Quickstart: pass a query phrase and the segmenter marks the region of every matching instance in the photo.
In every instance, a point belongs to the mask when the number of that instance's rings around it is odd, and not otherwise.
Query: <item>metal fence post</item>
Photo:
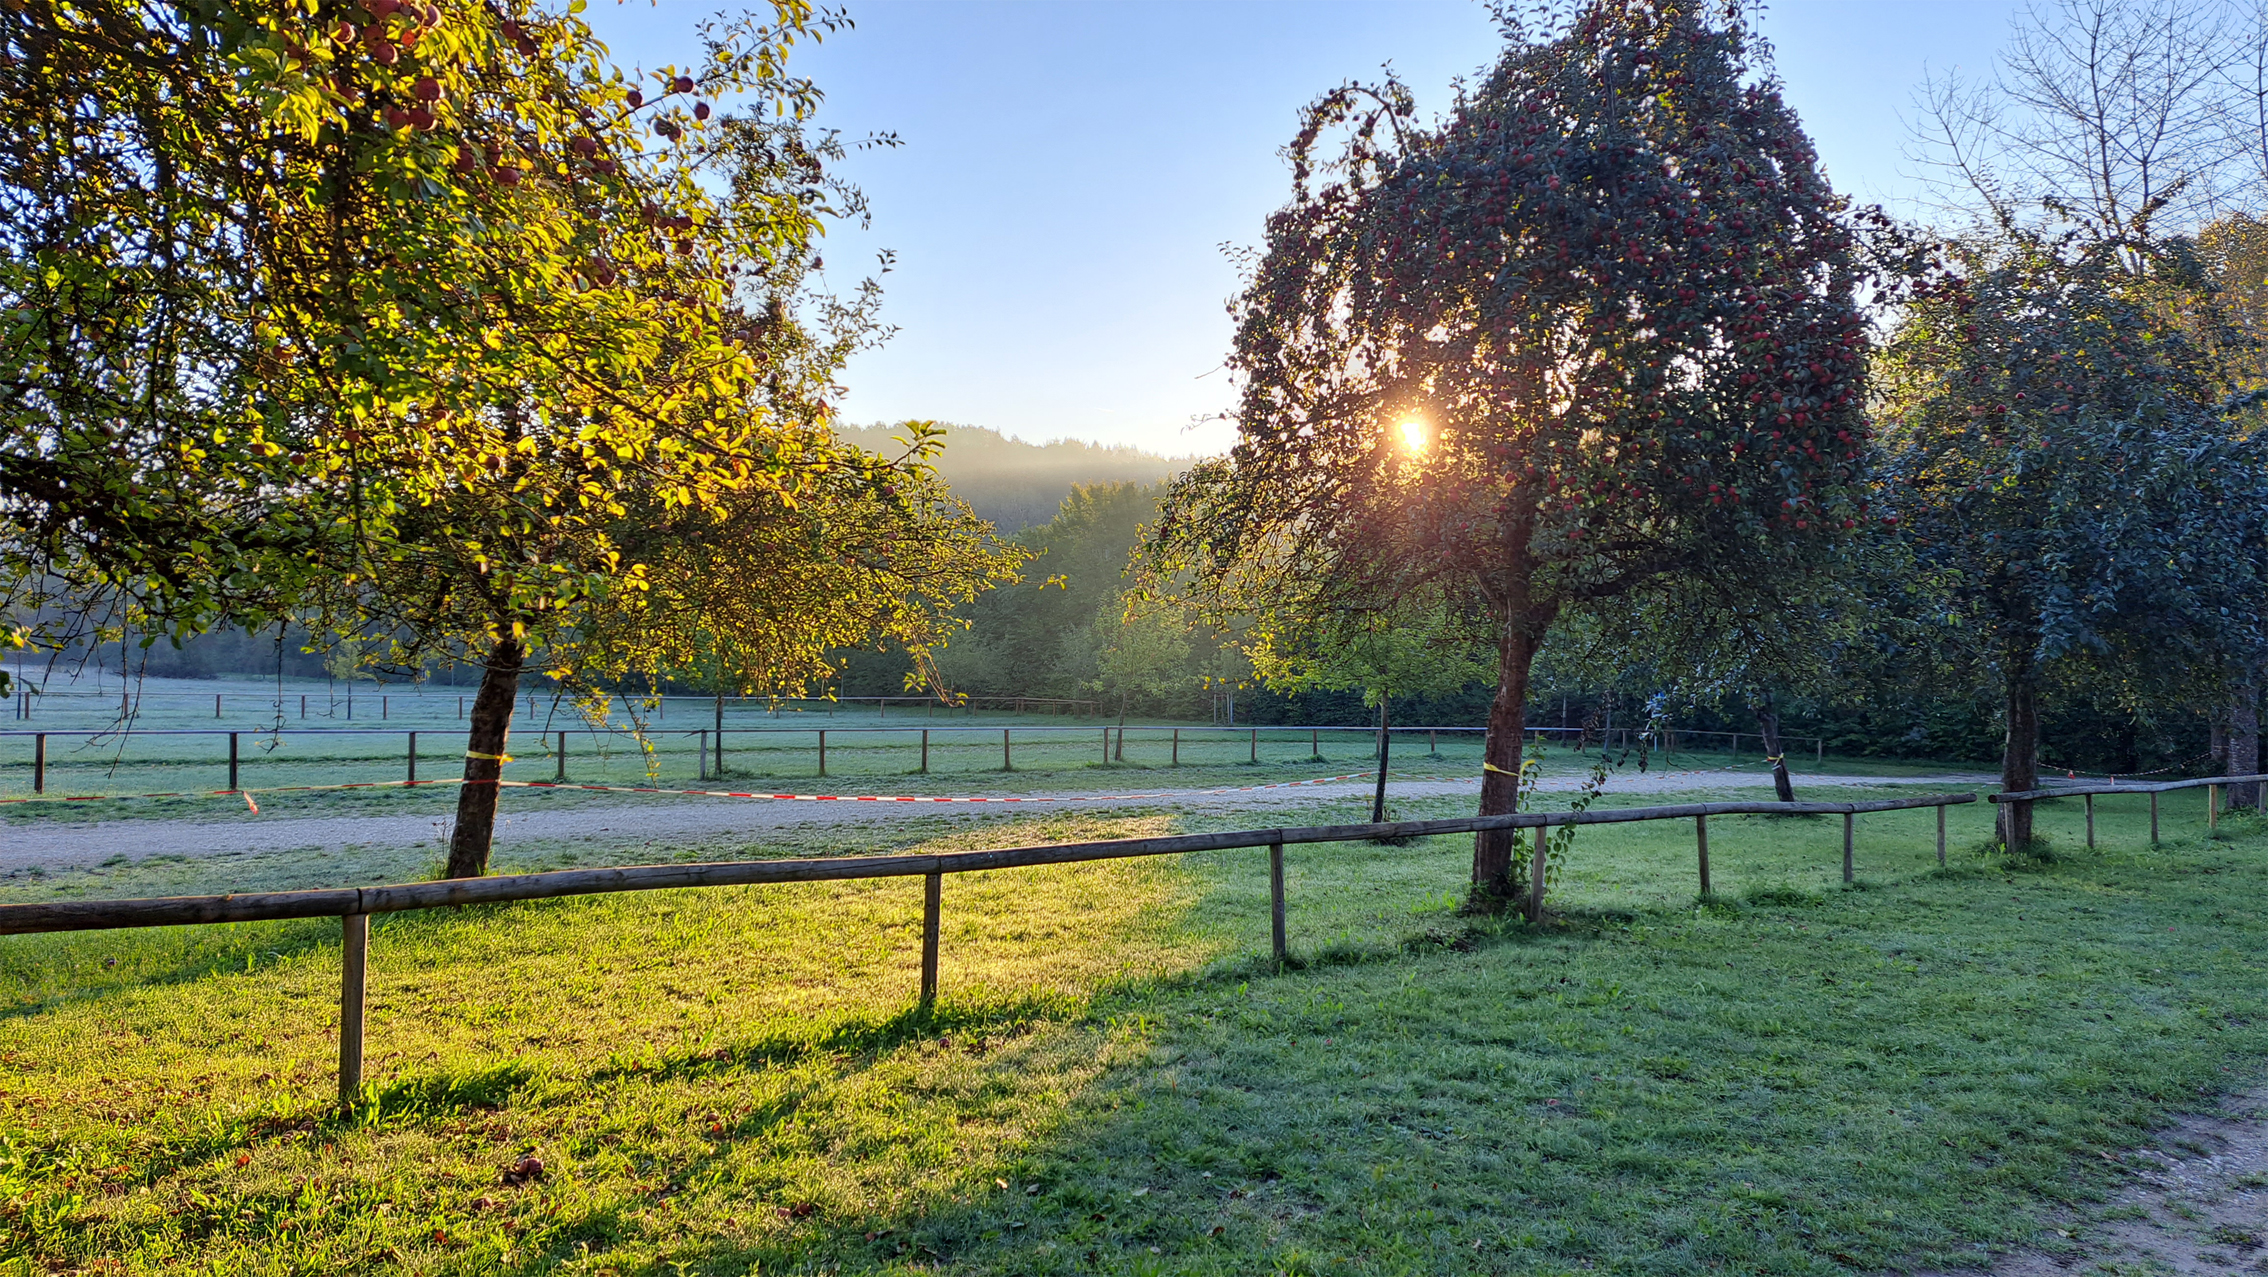
[[[1700,894],[1705,897],[1713,894],[1710,871],[1707,820],[1706,815],[1697,815],[1695,818]]]
[[[926,774],[929,770],[929,730],[925,728],[921,733],[921,753],[920,772]]]
[[[823,778],[826,776],[826,729],[818,729],[818,775]]]
[[[1011,731],[1004,727],[1002,732],[1003,754],[1003,771],[1012,771]]]
[[[709,729],[699,729],[697,747],[697,771],[699,780],[704,781],[709,780]]]
[[[1257,727],[1251,729],[1250,757],[1248,761],[1257,764]]]
[[[2090,793],[2084,796],[2086,840],[2086,847],[2091,850],[2095,848],[2094,794]]]
[[[223,717],[222,708],[222,694],[216,693],[214,698],[215,704],[215,717],[217,721]]]
[[[1287,961],[1286,913],[1283,846],[1280,842],[1269,845],[1271,905],[1272,953],[1280,974]]]
[[[407,735],[407,785],[414,786],[417,780],[416,774],[417,758],[417,731],[409,731]]]
[[[1172,751],[1171,762],[1173,766],[1178,766],[1178,756],[1179,728],[1174,728],[1172,734]]]
[[[932,1010],[936,998],[938,979],[938,959],[941,913],[941,872],[932,872],[925,877],[920,1004],[924,1011]]]
[[[43,793],[45,788],[46,762],[46,744],[47,738],[45,733],[37,733],[35,737],[34,780],[34,793]]]
[[[2154,790],[2150,795],[2150,841],[2153,846],[2159,842],[2159,794]]]
[[[351,1111],[362,1087],[365,1027],[367,958],[369,914],[342,915],[343,931],[339,1050],[339,1098],[342,1112]]]
[[[227,788],[231,791],[239,789],[239,734],[235,732],[228,733],[229,753],[228,759],[229,771]]]
[[[555,780],[563,782],[567,779],[566,764],[567,740],[567,732],[563,730],[557,733],[557,748],[556,755]]]
[[[2217,828],[2217,804],[2219,785],[2207,785],[2208,803],[2208,829],[2210,833]]]
[[[1946,807],[1942,804],[1935,806],[1936,820],[1936,846],[1938,863],[1942,869],[1946,863]],[[2155,797],[2153,793],[2153,815],[2155,810]]]
[[[1853,883],[1853,850],[1855,815],[1847,812],[1843,816],[1844,823],[1843,834],[1843,880],[1846,885]]]

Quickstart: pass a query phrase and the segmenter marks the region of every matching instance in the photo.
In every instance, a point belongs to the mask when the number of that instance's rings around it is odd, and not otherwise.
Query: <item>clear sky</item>
[[[1231,334],[1225,307],[1238,278],[1221,245],[1257,243],[1264,218],[1289,192],[1278,150],[1294,132],[1299,106],[1330,86],[1393,66],[1429,113],[1446,105],[1449,83],[1491,62],[1499,43],[1485,8],[1472,0],[1022,0],[849,0],[853,28],[790,60],[828,94],[823,123],[852,136],[893,131],[903,146],[858,154],[846,168],[875,204],[872,231],[839,230],[826,254],[831,284],[848,290],[887,247],[897,262],[884,280],[894,340],[850,365],[844,415],[858,423],[919,417],[994,428],[1035,442],[1065,436],[1177,454],[1224,450],[1234,432],[1216,416],[1234,403],[1221,362]],[[1914,192],[1901,118],[1925,69],[1986,67],[2018,6],[2008,0],[1782,0],[1761,18],[1791,99],[1818,144],[1831,180],[1861,200],[1900,203]],[[693,61],[693,26],[717,5],[677,0],[617,5],[594,0],[588,16],[627,66]]]

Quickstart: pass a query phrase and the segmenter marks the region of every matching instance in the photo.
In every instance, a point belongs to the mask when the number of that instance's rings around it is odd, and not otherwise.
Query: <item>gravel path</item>
[[[523,843],[566,840],[599,844],[759,835],[768,831],[887,822],[916,816],[974,822],[1032,809],[1051,811],[1170,807],[1190,811],[1271,810],[1370,795],[1371,783],[1347,781],[1219,792],[1202,790],[1143,791],[1143,796],[1103,798],[1031,793],[1012,805],[945,803],[864,803],[625,796],[619,804],[540,810],[541,799],[508,794],[494,842],[499,851]],[[159,854],[190,857],[406,846],[440,839],[445,823],[431,812],[412,815],[293,816],[176,821],[138,820],[0,826],[0,871],[96,865],[123,854],[131,860]],[[1710,771],[1618,775],[1607,790],[1620,795],[1725,792],[1747,796],[1770,785],[1769,774]],[[1855,786],[1967,787],[1995,782],[1987,775],[1949,774],[1918,777],[1805,775],[1797,783],[1804,788]],[[1407,799],[1473,794],[1477,779],[1419,778],[1389,782],[1390,797]],[[1580,790],[1580,777],[1547,777],[1538,783],[1545,793]]]

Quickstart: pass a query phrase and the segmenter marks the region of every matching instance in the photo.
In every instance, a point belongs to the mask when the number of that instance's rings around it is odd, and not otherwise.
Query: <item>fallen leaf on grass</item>
[[[513,1187],[540,1180],[544,1177],[545,1169],[540,1159],[532,1155],[528,1155],[521,1158],[503,1172],[501,1181],[504,1186]]]

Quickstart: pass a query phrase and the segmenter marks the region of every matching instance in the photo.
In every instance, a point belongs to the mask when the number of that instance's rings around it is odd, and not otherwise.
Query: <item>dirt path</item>
[[[2130,1274],[2218,1274],[2268,1272],[2268,1087],[2234,1095],[2219,1115],[2189,1117],[2161,1134],[2150,1148],[2132,1151],[2120,1159],[2135,1172],[2132,1185],[2104,1207],[2046,1230],[2041,1247],[2012,1253],[1990,1267],[1992,1277],[2123,1277]],[[1919,1274],[1923,1277],[1955,1277],[1949,1274]]]
[[[572,839],[603,844],[736,836],[817,826],[872,824],[918,816],[978,822],[1023,810],[1053,811],[1168,807],[1190,811],[1271,810],[1370,795],[1368,783],[1339,782],[1231,790],[1146,790],[1133,797],[1102,798],[1027,792],[1015,804],[865,803],[627,796],[619,803],[542,809],[541,791],[522,791],[508,798],[495,835],[499,850],[530,842]],[[395,815],[301,816],[164,821],[146,819],[0,826],[0,871],[96,865],[122,854],[131,859],[162,854],[200,858],[220,855],[406,846],[442,837],[444,822],[431,813]],[[1715,793],[1748,797],[1770,784],[1770,776],[1729,772],[1627,774],[1613,778],[1607,789],[1613,794]],[[1948,775],[1921,777],[1804,776],[1804,787],[1885,785],[1955,787],[1990,784],[1990,776]],[[1390,782],[1390,797],[1407,799],[1473,794],[1478,779],[1422,778]],[[1580,777],[1547,777],[1538,784],[1544,793],[1580,790]]]

